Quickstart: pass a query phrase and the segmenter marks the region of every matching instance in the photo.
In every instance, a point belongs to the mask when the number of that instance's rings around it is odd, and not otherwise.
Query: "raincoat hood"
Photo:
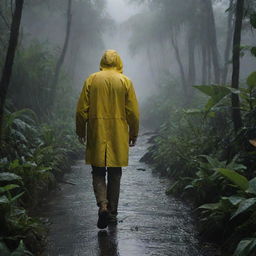
[[[103,55],[100,62],[100,70],[114,69],[120,73],[123,73],[123,64],[121,59],[120,56],[117,51],[113,50],[106,50]]]

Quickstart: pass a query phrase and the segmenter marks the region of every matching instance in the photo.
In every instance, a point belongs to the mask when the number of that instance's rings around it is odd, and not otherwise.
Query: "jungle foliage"
[[[255,196],[256,180],[256,150],[255,146],[256,134],[256,72],[252,72],[244,82],[240,82],[240,89],[235,89],[229,86],[219,85],[202,85],[194,86],[194,97],[189,108],[184,108],[177,100],[173,93],[173,87],[182,94],[181,89],[177,89],[177,83],[173,81],[165,84],[159,92],[157,97],[148,100],[144,107],[153,111],[148,115],[144,121],[149,126],[152,122],[157,134],[151,139],[152,144],[142,160],[153,164],[156,170],[167,175],[173,180],[173,184],[166,192],[188,199],[194,203],[196,212],[199,219],[199,227],[202,238],[208,241],[214,241],[220,244],[224,255],[250,256],[256,254],[256,200]],[[242,114],[243,126],[238,132],[234,131],[231,112],[232,108],[230,97],[235,94],[240,98],[240,109]],[[255,29],[255,13],[250,16],[251,27]],[[248,47],[254,59],[254,46]]]
[[[60,58],[60,49],[64,43],[58,39],[64,37],[65,31],[58,31],[58,37],[47,38],[50,24],[65,23],[65,13],[67,5],[63,5],[63,1],[48,1],[25,1],[19,38],[12,69],[12,73],[6,99],[1,132],[0,165],[0,255],[6,256],[17,255],[38,255],[44,246],[47,230],[43,219],[38,218],[36,212],[49,190],[55,187],[57,179],[63,175],[65,171],[69,170],[75,158],[82,155],[82,147],[78,143],[75,133],[74,120],[75,103],[81,84],[74,86],[78,81],[74,73],[75,61],[82,62],[83,58],[78,55],[81,53],[76,44],[79,40],[72,40],[65,50],[69,58],[63,59],[62,67],[59,71],[58,80],[54,79],[56,66]],[[104,18],[101,13],[104,9],[98,9],[97,5],[105,6],[99,1],[92,2],[85,0],[73,1],[69,0],[69,4],[73,3],[70,36],[84,35],[90,30],[92,26],[87,26],[89,19],[95,30],[90,35],[89,41],[84,37],[80,38],[80,42],[92,44],[88,41],[97,42],[92,48],[99,50],[102,44],[101,38],[99,34]],[[3,70],[10,33],[10,26],[13,16],[13,6],[10,1],[1,1],[0,6],[0,69]],[[85,15],[75,15],[84,10],[88,13]],[[57,89],[53,99],[53,86]],[[90,57],[86,59],[87,63],[91,62]],[[54,100],[54,109],[51,107]],[[77,55],[73,54],[75,48]],[[40,26],[40,34],[37,33]],[[77,27],[72,27],[73,23]]]
[[[1,149],[0,170],[0,203],[1,247],[0,249],[1,255],[11,255],[15,252],[6,253],[15,247],[19,254],[14,255],[20,255],[28,249],[34,252],[39,252],[42,246],[46,232],[41,220],[31,217],[29,212],[39,205],[49,189],[54,187],[56,181],[56,177],[62,175],[64,171],[69,169],[72,163],[71,159],[78,153],[79,148],[76,143],[76,139],[72,132],[73,127],[70,124],[70,120],[65,121],[60,119],[55,119],[56,123],[49,124],[40,122],[35,113],[28,109],[24,109],[17,111],[7,111],[3,129],[3,140]]]

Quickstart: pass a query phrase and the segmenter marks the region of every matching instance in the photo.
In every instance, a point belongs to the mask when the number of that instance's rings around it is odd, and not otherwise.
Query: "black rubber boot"
[[[103,211],[99,211],[98,214],[98,218],[97,227],[100,229],[105,229],[108,225],[108,211],[104,210]]]

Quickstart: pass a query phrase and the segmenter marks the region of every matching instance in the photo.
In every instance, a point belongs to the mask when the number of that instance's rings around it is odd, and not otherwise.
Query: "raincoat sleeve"
[[[86,135],[86,123],[88,119],[89,109],[89,97],[90,83],[91,79],[89,78],[87,78],[85,82],[81,93],[79,99],[77,103],[76,114],[76,134],[80,137],[85,137]]]
[[[138,103],[135,92],[133,84],[130,80],[129,82],[130,86],[128,88],[126,102],[125,111],[126,109],[126,117],[129,127],[129,138],[132,139],[136,139],[138,135],[139,127],[139,108]]]

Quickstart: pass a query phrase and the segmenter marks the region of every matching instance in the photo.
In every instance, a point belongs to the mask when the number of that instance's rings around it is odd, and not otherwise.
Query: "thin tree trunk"
[[[207,83],[210,84],[212,83],[212,76],[211,78],[212,72],[212,53],[209,45],[207,43],[207,48],[206,46],[207,52],[206,50],[207,54]]]
[[[57,90],[57,86],[59,78],[61,67],[64,61],[67,50],[70,35],[71,19],[71,15],[72,17],[71,10],[71,4],[72,0],[68,0],[67,11],[67,19],[66,32],[65,39],[62,51],[58,61],[56,65],[54,78],[53,79],[51,94],[52,93],[51,97],[52,101],[52,103],[51,101],[52,107],[54,107],[56,99]]]
[[[188,65],[189,63],[188,70],[188,80],[187,80],[189,85],[193,86],[195,83],[196,72],[195,67],[195,39],[192,34],[192,28],[189,32],[188,41]]]
[[[207,69],[206,54],[206,47],[203,41],[202,52],[202,85],[205,85],[206,84],[207,74]]]
[[[71,59],[69,67],[70,72],[72,80],[73,82],[76,76],[76,70],[79,57],[80,53],[80,45],[76,45],[78,46],[74,49],[74,47],[71,53]]]
[[[205,85],[207,84],[207,80],[208,76],[207,71],[208,70],[207,67],[208,62],[207,61],[207,42],[206,27],[206,23],[205,21],[207,17],[204,16],[206,16],[204,11],[201,11],[200,16],[201,14],[200,31],[200,38],[199,42],[201,43],[202,64],[201,73],[202,84]]]
[[[224,66],[222,74],[222,84],[225,85],[227,81],[228,74],[229,68],[229,62],[230,56],[231,50],[230,52],[232,41],[232,37],[234,28],[232,20],[233,20],[233,14],[231,10],[229,10],[227,29],[227,37],[225,50],[224,57]],[[230,0],[230,7],[228,8],[232,8],[233,4],[233,0]]]
[[[211,46],[212,56],[213,65],[214,69],[215,83],[219,84],[220,82],[220,75],[219,56],[217,43],[216,28],[215,21],[212,4],[212,0],[202,0],[205,5],[205,9],[208,17],[208,44]]]
[[[2,135],[3,119],[5,102],[8,89],[11,77],[13,64],[17,45],[18,41],[21,18],[24,0],[16,0],[15,3],[15,9],[12,21],[11,28],[9,43],[6,57],[4,66],[2,71],[2,75],[0,85],[0,140],[1,142]]]
[[[146,48],[146,52],[148,60],[148,63],[151,75],[154,82],[154,85],[157,86],[158,86],[156,76],[155,77],[156,72],[152,65],[153,59],[150,53],[150,47],[149,44]]]
[[[171,38],[171,42],[173,47],[175,51],[176,60],[177,60],[180,71],[182,85],[186,99],[188,97],[187,84],[185,76],[185,72],[184,69],[180,56],[179,49],[177,45],[176,38],[175,40],[175,35],[172,35]]]
[[[244,7],[244,0],[237,0],[236,7],[236,14],[235,27],[233,41],[233,56],[232,61],[233,61],[232,82],[232,88],[237,89],[239,88],[239,84],[240,62],[240,56],[241,34],[242,26]],[[242,121],[240,109],[240,103],[239,96],[236,94],[232,94],[231,100],[232,102],[232,118],[234,126],[235,131],[238,131],[242,126]]]

